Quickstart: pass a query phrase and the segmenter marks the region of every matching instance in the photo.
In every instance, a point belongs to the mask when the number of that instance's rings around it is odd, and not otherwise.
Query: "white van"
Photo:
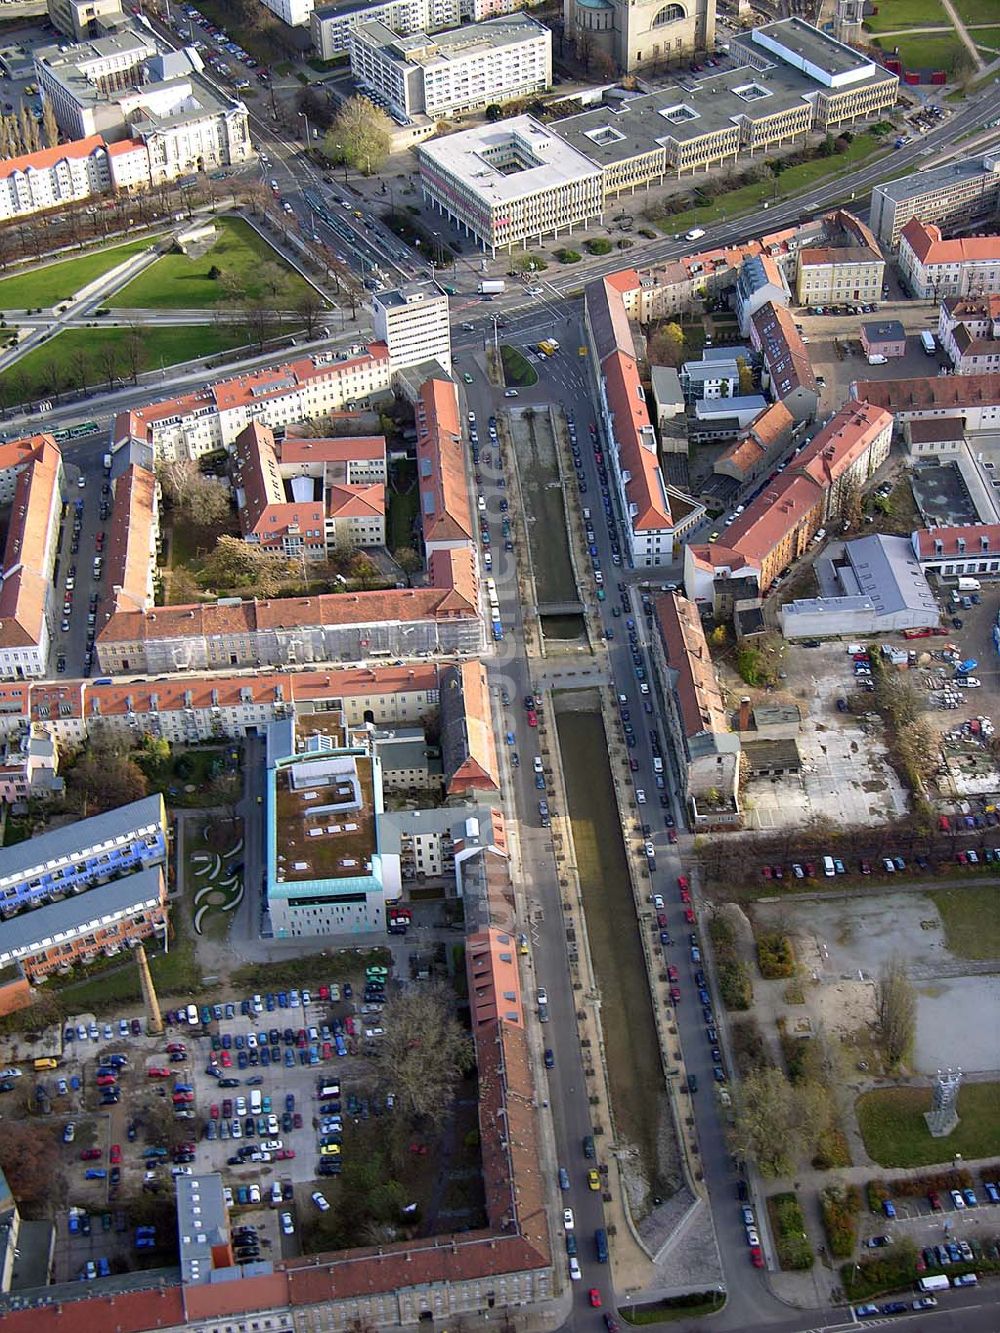
[[[250,1112],[255,1116],[260,1114],[262,1110],[262,1094],[258,1088],[254,1088],[250,1093]]]
[[[658,756],[654,756],[652,761],[653,767],[654,774],[663,774],[663,760]]]
[[[827,854],[823,859],[823,865],[824,875],[827,877],[835,877],[835,867],[833,858]]]
[[[583,507],[582,514],[585,522],[590,522],[591,518],[591,512],[589,508]]]
[[[197,1007],[193,1004],[189,1004],[186,1009],[187,1021],[189,1025],[197,1024],[199,1021],[199,1013]]]

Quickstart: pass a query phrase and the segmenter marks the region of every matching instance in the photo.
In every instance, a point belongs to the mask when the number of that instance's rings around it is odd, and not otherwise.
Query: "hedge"
[[[861,1192],[856,1186],[830,1186],[821,1192],[821,1211],[830,1254],[836,1258],[848,1258],[853,1254],[857,1236],[857,1215],[861,1207]]]
[[[760,936],[757,941],[758,964],[762,975],[765,979],[787,979],[795,974],[795,962],[794,953],[790,939],[779,932],[769,932]]]
[[[786,1270],[809,1270],[813,1265],[815,1257],[807,1236],[805,1218],[796,1195],[790,1192],[771,1196],[767,1201],[768,1211],[776,1241],[780,1266]]]

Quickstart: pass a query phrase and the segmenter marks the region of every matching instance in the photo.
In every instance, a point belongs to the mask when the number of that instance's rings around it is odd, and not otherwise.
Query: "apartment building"
[[[0,222],[76,203],[108,192],[113,184],[106,145],[101,135],[95,135],[88,138],[4,160],[0,164]]]
[[[1000,373],[1000,294],[989,294],[979,297],[948,297],[940,303],[938,337],[942,348],[952,364],[955,373],[961,375]]]
[[[78,963],[85,966],[103,958],[115,957],[124,950],[167,929],[168,913],[166,882],[161,865],[98,884],[83,893],[49,901],[31,912],[3,914],[0,920],[0,967],[18,966],[24,978],[37,985],[53,975],[67,973]]]
[[[16,746],[29,727],[42,728],[58,746],[78,747],[96,732],[137,740],[145,734],[164,738],[173,744],[190,744],[262,733],[269,723],[295,716],[303,727],[312,716],[342,715],[350,728],[370,724],[380,729],[413,726],[438,707],[441,677],[446,668],[432,662],[417,661],[405,667],[379,665],[284,672],[258,670],[119,682],[62,679],[45,683],[0,684],[0,741]]]
[[[549,235],[572,234],[573,229],[603,218],[602,171],[583,154],[529,115],[521,115],[495,125],[486,124],[418,147],[422,197],[490,253]]]
[[[689,545],[685,553],[685,587],[688,597],[700,603],[711,600],[718,568],[725,567],[733,577],[755,576],[764,594],[779,576],[806,551],[821,526],[839,514],[849,489],[862,486],[887,458],[891,443],[893,422],[891,413],[876,404],[850,401],[828,421],[783,473],[776,475],[728,529],[721,547]]]
[[[911,538],[912,548],[923,572],[945,578],[982,575],[996,577],[1000,572],[1000,525],[977,524],[973,525],[933,527],[914,531]]]
[[[48,0],[47,10],[50,21],[57,30],[72,41],[80,42],[88,38],[99,36],[102,30],[113,25],[122,15],[121,0]]]
[[[929,418],[960,419],[966,433],[1000,429],[1000,372],[959,376],[932,376],[906,379],[851,382],[851,394],[854,399],[871,403],[893,413],[899,424]]]
[[[219,448],[230,448],[251,421],[258,421],[274,430],[331,412],[370,404],[373,396],[390,390],[391,374],[388,350],[383,342],[366,347],[358,345],[340,353],[326,352],[211,383],[202,390],[118,413],[112,432],[112,448],[133,440],[150,446],[157,460],[194,459]]]
[[[795,438],[796,422],[788,408],[779,400],[767,406],[749,425],[737,440],[714,462],[713,471],[716,476],[731,479],[735,484],[732,495],[743,494],[761,477],[777,466]]]
[[[467,469],[467,449],[463,440],[462,416],[456,385],[450,380],[431,378],[421,388],[415,408],[415,421],[417,432],[417,482],[420,494],[420,516],[424,549],[428,560],[436,553],[452,550],[465,550],[475,554],[477,538],[470,502]]]
[[[797,293],[799,304],[814,305],[879,302],[881,298],[885,264],[874,235],[866,225],[845,210],[839,210],[824,219],[824,244],[804,246],[797,253]]]
[[[911,172],[900,178],[873,187],[870,211],[870,226],[878,239],[893,250],[898,245],[904,228],[911,219],[951,229],[967,226],[993,216],[1000,201],[1000,155],[989,154]]]
[[[943,240],[939,227],[911,218],[902,231],[898,259],[901,277],[916,298],[937,300],[949,296],[982,296],[997,290],[1000,285],[1000,235],[977,236]]]
[[[61,794],[63,787],[62,779],[57,776],[59,763],[58,749],[53,736],[43,724],[25,723],[22,727],[11,731],[0,740],[0,801],[9,805],[32,798],[41,799]]]
[[[35,69],[42,97],[50,103],[62,134],[74,141],[101,135],[110,143],[129,140],[141,160],[138,145],[144,146],[150,184],[155,186],[188,173],[241,164],[252,155],[247,109],[242,102],[228,96],[202,74],[203,64],[194,49],[159,53],[154,40],[136,25],[71,46],[48,46],[35,54]],[[125,180],[135,174],[136,168],[125,162],[120,166]]]
[[[55,625],[57,608],[52,576],[58,550],[63,472],[61,453],[50,435],[38,435],[0,445],[0,491],[11,494],[3,559],[3,580],[0,589],[0,677],[22,679],[44,675],[47,669],[51,633]]]
[[[159,488],[154,473],[132,464],[113,484],[114,503],[105,553],[105,582],[116,610],[146,611],[154,605],[154,588],[159,534]]]
[[[612,281],[600,278],[585,287],[585,326],[599,409],[599,430],[606,448],[615,497],[624,521],[625,538],[632,567],[650,567],[670,563],[677,543],[699,520],[704,510],[693,498],[667,486],[660,468],[655,429],[650,418],[638,366],[635,343],[620,292]]]
[[[442,675],[440,695],[440,728],[443,771],[446,793],[452,797],[499,797],[501,790],[499,765],[488,682],[484,665],[477,660],[447,668]]]
[[[726,345],[703,349],[701,360],[684,362],[680,371],[679,379],[685,403],[690,405],[700,401],[737,397],[740,393],[740,359],[749,367],[751,359],[750,348]]]
[[[376,293],[371,297],[375,340],[387,347],[390,371],[436,361],[449,374],[452,368],[449,305],[449,297],[433,282],[410,282],[399,288]]]
[[[818,388],[808,353],[791,314],[786,307],[769,302],[757,309],[750,319],[751,345],[761,358],[764,384],[774,400],[783,402],[797,422],[810,421],[815,415],[818,403]]]
[[[430,558],[430,587],[323,595],[314,597],[158,607],[145,612],[116,611],[98,631],[96,647],[101,670],[107,674],[223,670],[231,668],[290,666],[324,662],[357,663],[370,657],[478,652],[483,646],[474,558],[470,551],[441,551]]]
[[[321,59],[329,60],[349,51],[351,33],[363,23],[372,22],[382,23],[396,35],[405,35],[458,27],[464,16],[462,0],[389,0],[367,4],[360,0],[336,0],[338,2],[314,8],[310,16],[310,28],[314,50]],[[485,14],[473,14],[476,19],[489,16]]]
[[[324,440],[287,436],[279,443],[269,427],[255,420],[236,438],[231,461],[231,473],[243,539],[260,550],[292,560],[327,560],[338,547],[385,546],[385,509],[386,453],[384,437],[342,437]]]
[[[350,36],[351,70],[357,84],[383,97],[392,113],[405,121],[422,117],[443,118],[534,95],[551,86],[551,31],[525,14],[513,14],[430,36],[423,32],[400,37],[381,21],[360,24]]]
[[[694,827],[737,826],[741,821],[738,794],[741,741],[730,729],[722,695],[697,605],[679,594],[673,593],[654,599],[654,632],[650,638],[653,683],[672,741],[666,762],[676,765],[684,802]]]
[[[736,283],[735,306],[741,334],[745,336],[749,333],[750,321],[753,315],[766,304],[787,306],[789,299],[789,290],[783,272],[773,257],[765,254],[753,254],[747,256],[740,265]]]
[[[112,877],[165,863],[167,840],[166,814],[162,796],[155,794],[101,814],[63,825],[0,851],[0,913],[9,913],[27,907],[37,907],[69,893],[81,893]]]

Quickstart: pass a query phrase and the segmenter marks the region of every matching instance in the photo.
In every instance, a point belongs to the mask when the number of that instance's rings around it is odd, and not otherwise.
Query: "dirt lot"
[[[855,1032],[874,1016],[874,981],[886,960],[896,953],[905,957],[918,992],[918,1020],[914,1065],[918,1072],[932,1075],[937,1068],[958,1065],[970,1072],[989,1072],[1000,1068],[1000,1056],[993,1027],[980,1021],[983,1014],[995,1012],[1000,999],[1000,977],[981,973],[949,950],[941,919],[931,896],[917,892],[881,892],[869,897],[820,898],[756,904],[755,916],[771,926],[781,921],[795,940],[796,955],[812,984],[805,987],[807,1013],[828,1031]],[[789,1023],[803,1010],[789,1006]]]
[[[732,701],[747,693],[755,704],[795,703],[802,713],[801,729],[796,737],[803,765],[801,774],[775,779],[758,777],[747,785],[744,804],[747,828],[766,830],[801,827],[821,817],[837,825],[872,826],[907,812],[907,795],[886,760],[880,728],[870,728],[860,719],[838,712],[835,701],[853,688],[853,677],[844,643],[810,649],[786,643],[781,650],[780,668],[786,675],[774,692],[748,689],[727,662],[724,668],[725,683]]]

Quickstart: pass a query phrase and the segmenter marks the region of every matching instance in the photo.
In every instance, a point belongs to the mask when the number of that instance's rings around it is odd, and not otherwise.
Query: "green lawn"
[[[405,547],[414,547],[416,541],[413,525],[418,513],[419,501],[419,492],[416,482],[416,466],[408,461],[402,460],[392,464],[391,479],[393,483],[387,489],[387,544],[391,552]]]
[[[224,278],[233,278],[241,294],[251,297],[266,297],[277,308],[291,308],[308,288],[306,283],[241,219],[217,219],[219,236],[214,246],[200,258],[193,259],[178,253],[167,254],[115,295],[113,303],[116,307],[155,309],[193,309],[208,308],[232,299],[233,293]],[[258,278],[264,265],[280,269],[284,276],[283,286],[275,293],[269,295]],[[222,279],[208,277],[213,266],[222,271]]]
[[[953,0],[954,6],[960,17],[967,24],[973,23],[980,24],[1000,23],[1000,0]]]
[[[889,37],[876,39],[876,44],[889,54],[898,46],[898,56],[905,68],[913,70],[918,69],[951,71],[960,52],[965,52],[965,47],[953,32],[944,36],[916,33],[908,37]]]
[[[31,272],[0,279],[0,309],[9,310],[51,306],[70,297],[77,291],[131,257],[148,249],[155,238],[148,237],[108,249],[101,249],[50,264]]]
[[[760,210],[762,205],[784,200],[857,165],[879,148],[880,140],[870,133],[858,134],[846,151],[831,158],[821,158],[790,168],[774,179],[747,185],[728,192],[710,204],[657,220],[664,230],[676,235],[697,226],[704,227],[748,212]]]
[[[33,349],[6,371],[0,395],[4,401],[19,402],[71,388],[93,387],[108,380],[108,348],[116,349],[115,375],[124,378],[132,376],[128,350],[132,331],[124,327],[99,327],[67,329],[48,342]],[[215,325],[141,327],[142,353],[139,370],[155,369],[198,357],[217,354],[245,343],[245,336],[241,331]]]
[[[951,29],[951,24],[939,0],[878,0],[878,14],[868,15],[864,21],[864,29],[874,33],[907,29],[916,26],[931,26],[938,25]]]
[[[934,891],[930,895],[941,917],[945,930],[947,949],[958,957],[976,960],[1000,960],[1000,888],[984,886]]]
[[[538,375],[526,358],[517,348],[503,344],[500,349],[506,383],[510,385],[529,387],[537,383]]]
[[[897,1088],[881,1089],[861,1095],[855,1104],[858,1125],[870,1157],[881,1166],[907,1168],[950,1162],[959,1153],[966,1161],[1000,1155],[1000,1083],[963,1083],[958,1098],[959,1125],[947,1139],[933,1139],[928,1131],[922,1114],[931,1107],[931,1089]]]

